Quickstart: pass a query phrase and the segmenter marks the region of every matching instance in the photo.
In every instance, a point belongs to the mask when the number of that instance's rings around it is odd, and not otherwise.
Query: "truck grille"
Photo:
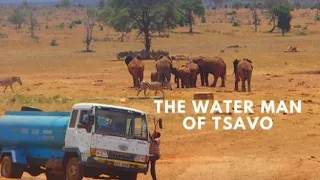
[[[111,159],[124,160],[129,161],[133,161],[135,160],[135,156],[134,154],[122,153],[123,152],[108,151],[108,157]]]

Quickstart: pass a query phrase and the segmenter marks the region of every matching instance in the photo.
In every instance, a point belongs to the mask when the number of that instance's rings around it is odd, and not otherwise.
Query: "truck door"
[[[93,126],[88,124],[89,122],[89,115],[92,114],[92,110],[81,110],[77,127],[77,143],[81,153],[87,154],[90,155],[90,149],[92,133]]]

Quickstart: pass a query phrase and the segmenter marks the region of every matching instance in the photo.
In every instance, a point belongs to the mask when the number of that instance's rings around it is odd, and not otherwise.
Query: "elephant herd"
[[[201,86],[209,86],[209,82],[208,80],[209,74],[213,75],[214,79],[210,87],[216,87],[218,79],[221,78],[221,87],[225,87],[226,81],[226,73],[227,65],[221,57],[205,57],[203,56],[191,58],[190,61],[178,67],[174,67],[172,59],[168,56],[159,56],[156,60],[155,67],[156,71],[151,73],[151,81],[155,82],[155,81],[164,83],[167,82],[171,82],[171,75],[174,75],[174,83],[177,83],[177,88],[195,88],[197,83],[198,76],[200,73]],[[248,87],[248,91],[251,92],[251,80],[253,68],[251,60],[247,59],[235,59],[233,63],[235,78],[234,90],[238,91],[238,84],[241,79],[242,85],[241,91],[246,92],[245,82],[247,81]],[[134,87],[139,88],[140,84],[144,79],[144,71],[145,67],[140,56],[126,56],[125,62],[128,68],[129,73],[132,75]]]

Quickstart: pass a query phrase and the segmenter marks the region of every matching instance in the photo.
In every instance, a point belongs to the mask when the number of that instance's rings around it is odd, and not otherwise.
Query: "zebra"
[[[155,90],[155,96],[156,96],[158,91],[161,91],[163,94],[164,97],[163,87],[169,88],[172,92],[172,87],[170,83],[171,82],[168,82],[164,83],[164,87],[162,84],[163,83],[156,81],[158,82],[151,82],[143,81],[140,83],[140,87],[138,91],[137,96],[139,96],[139,93],[143,90],[144,90],[144,94],[146,98],[146,93],[147,89],[151,90]]]
[[[4,94],[6,90],[9,85],[13,93],[14,93],[12,86],[12,83],[13,85],[16,81],[17,82],[21,85],[22,85],[22,82],[20,77],[19,77],[13,76],[15,77],[6,77],[0,78],[0,86],[5,86],[5,88],[3,92]]]

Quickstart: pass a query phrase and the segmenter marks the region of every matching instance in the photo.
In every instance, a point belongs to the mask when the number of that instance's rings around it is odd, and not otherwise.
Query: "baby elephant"
[[[248,59],[241,59],[239,60],[237,59],[233,61],[235,78],[235,90],[238,91],[238,84],[241,78],[242,84],[242,92],[246,92],[245,81],[247,81],[248,85],[248,92],[251,92],[251,80],[253,68],[252,63],[252,61]]]
[[[143,90],[144,90],[144,94],[146,98],[146,93],[147,89],[152,90],[156,91],[155,92],[155,96],[156,96],[158,91],[161,91],[163,94],[163,98],[164,96],[163,87],[161,82],[149,82],[143,81],[142,83],[141,81],[140,87],[138,91],[137,96],[139,96],[139,93]],[[166,82],[165,84],[164,82],[164,87],[166,87],[172,91],[172,88],[170,82]]]

